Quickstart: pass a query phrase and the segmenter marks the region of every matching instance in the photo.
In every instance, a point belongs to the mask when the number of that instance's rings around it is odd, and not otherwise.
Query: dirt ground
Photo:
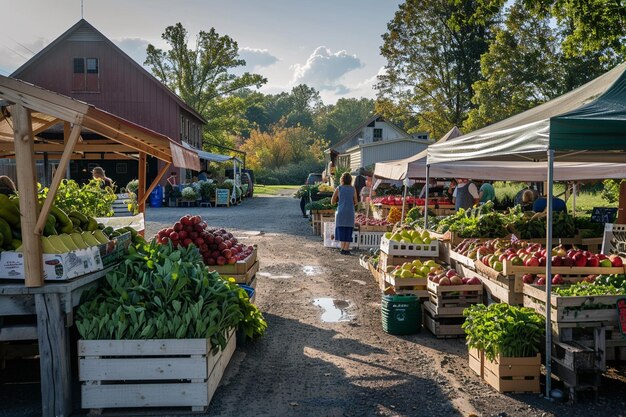
[[[212,226],[229,229],[244,242],[258,245],[261,267],[256,279],[256,302],[269,324],[266,336],[238,348],[206,415],[247,417],[260,416],[500,416],[625,416],[623,369],[604,378],[598,403],[587,401],[580,404],[557,404],[544,399],[541,395],[500,395],[478,378],[467,366],[467,350],[462,339],[437,340],[426,329],[416,335],[399,337],[387,334],[381,328],[380,293],[370,274],[359,266],[358,251],[351,256],[341,256],[336,249],[324,248],[320,236],[312,236],[310,224],[300,213],[298,200],[284,196],[262,196],[247,200],[240,206],[231,208],[149,209],[147,213],[147,235],[151,236],[162,227],[167,227],[184,213],[199,214]],[[314,304],[317,298],[331,298],[351,318],[341,322],[326,322],[322,320],[324,309]],[[38,415],[24,412],[28,407],[14,414],[5,407],[10,398],[0,393],[0,415]]]

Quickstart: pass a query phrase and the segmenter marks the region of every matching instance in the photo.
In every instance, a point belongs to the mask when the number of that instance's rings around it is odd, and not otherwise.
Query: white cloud
[[[278,58],[273,55],[266,49],[261,49],[249,48],[245,47],[240,49],[239,50],[239,58],[246,60],[246,66],[252,70],[254,70],[272,65],[277,62],[278,62]]]
[[[124,38],[122,39],[113,41],[117,46],[134,60],[138,63],[143,66],[147,56],[147,52],[146,52],[148,45],[150,42],[146,40],[139,38]]]
[[[299,84],[303,83],[318,89],[332,91],[338,94],[346,94],[351,90],[340,82],[341,78],[350,71],[360,68],[363,66],[359,58],[355,55],[350,55],[344,50],[333,53],[330,49],[324,46],[320,46],[310,55],[304,65],[297,64],[292,67],[294,71],[293,84]]]

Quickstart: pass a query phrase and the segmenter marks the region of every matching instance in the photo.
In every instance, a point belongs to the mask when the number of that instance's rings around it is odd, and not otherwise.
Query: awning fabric
[[[556,161],[619,162],[626,162],[626,66],[624,62],[603,75],[572,91],[534,108],[494,124],[443,143],[437,143],[430,146],[427,151],[429,164],[474,159],[493,160],[542,161],[547,159],[547,149],[554,149]]]
[[[197,149],[193,147],[189,144],[185,142],[182,142],[183,146],[187,149],[197,154],[199,158],[207,161],[214,162],[226,162],[232,160],[236,160],[237,162],[241,162],[241,160],[234,156],[225,155],[212,153]]]
[[[110,139],[121,146],[115,147],[115,152],[132,153],[143,152],[178,167],[199,170],[200,166],[198,155],[192,152],[166,136],[107,112],[81,101],[8,77],[0,76],[0,100],[5,107],[14,104],[19,104],[31,110],[32,130],[36,134],[59,123],[67,122],[80,125],[90,131]],[[13,132],[10,115],[0,115],[0,153],[11,154],[13,147],[1,145],[13,142]],[[80,144],[81,151],[90,152],[87,144]],[[36,152],[39,145],[50,147],[48,143],[36,142],[35,147]],[[107,151],[98,150],[93,153],[101,153]],[[93,146],[98,146],[96,141]]]

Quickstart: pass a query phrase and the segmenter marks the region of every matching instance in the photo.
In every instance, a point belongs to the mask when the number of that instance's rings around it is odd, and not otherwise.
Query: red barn
[[[90,104],[178,141],[184,141],[197,148],[202,148],[202,129],[206,122],[204,118],[84,19],[82,19],[14,72],[11,76]],[[103,160],[73,160],[70,166],[72,178],[80,181],[90,178],[91,167],[101,165],[110,177],[121,186],[137,176],[137,162],[132,160]],[[149,162],[148,184],[157,173],[157,161],[153,160]],[[57,127],[39,136],[62,134]],[[89,132],[83,132],[83,138],[89,139]],[[178,176],[184,178],[184,172]]]

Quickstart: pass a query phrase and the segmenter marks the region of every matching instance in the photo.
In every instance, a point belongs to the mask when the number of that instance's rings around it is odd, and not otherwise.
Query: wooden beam
[[[35,234],[40,236],[46,223],[48,215],[53,203],[59,186],[62,180],[65,176],[66,171],[73,149],[77,142],[81,132],[81,125],[77,124],[73,126],[73,127],[66,143],[65,148],[61,157],[44,203],[41,210],[35,229]]]
[[[19,203],[21,218],[22,241],[24,257],[25,283],[26,287],[40,287],[44,285],[43,278],[43,268],[41,238],[39,234],[35,233],[39,206],[37,201],[36,174],[35,165],[33,157],[34,152],[33,147],[34,138],[32,132],[32,127],[30,117],[30,110],[19,104],[11,105],[10,111],[12,115],[16,156],[17,178],[20,198]]]
[[[73,160],[109,160],[132,161],[138,161],[138,157],[134,154],[112,153],[106,153],[103,155],[100,153],[80,153],[82,154],[73,153],[70,159]],[[15,159],[15,153],[6,153],[0,152],[0,159]],[[49,160],[58,160],[62,156],[61,152],[56,153],[48,153]],[[37,153],[33,156],[35,160],[43,160],[44,158],[43,154]]]
[[[146,190],[147,162],[147,158],[146,153],[142,152],[139,155],[138,178],[138,193],[137,197],[138,205],[138,210],[141,214],[145,212],[145,202]]]
[[[160,181],[163,177],[169,168],[170,168],[171,164],[167,163],[163,166],[163,168],[158,172],[157,176],[154,181],[153,181],[144,195],[140,201],[138,198],[138,205],[143,205],[145,208],[145,203],[147,199],[156,186]]]
[[[107,153],[116,152],[132,152],[136,153],[137,151],[124,145],[117,143],[111,145],[102,144],[104,145],[86,145],[83,143],[77,143],[73,152]],[[64,145],[60,143],[35,143],[34,148],[35,152],[62,152],[64,149]],[[11,152],[15,151],[13,142],[0,142],[0,151]]]
[[[42,125],[33,131],[33,134],[36,135],[48,129],[53,126],[62,122],[62,121],[58,119],[55,119]]]

